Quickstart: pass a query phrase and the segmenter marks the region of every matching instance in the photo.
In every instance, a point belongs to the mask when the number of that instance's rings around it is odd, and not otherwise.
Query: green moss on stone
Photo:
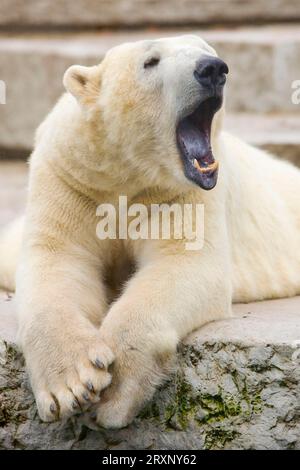
[[[182,373],[178,373],[173,380],[168,383],[161,391],[166,397],[170,396],[170,398],[163,398],[163,404],[159,406],[155,399],[143,409],[139,416],[141,419],[154,419],[165,428],[186,429],[190,421],[193,421],[201,426],[208,424],[219,423],[225,420],[232,421],[235,417],[242,416],[248,420],[253,413],[260,413],[262,410],[262,401],[259,392],[253,393],[248,392],[246,378],[237,375],[234,370],[232,377],[237,389],[237,393],[233,395],[225,392],[220,386],[216,394],[203,393],[193,388],[186,380]]]
[[[166,407],[164,419],[167,425],[174,419],[185,429],[190,419],[194,419],[200,423],[205,423],[224,420],[222,419],[238,416],[242,411],[241,406],[238,400],[232,396],[222,392],[220,387],[218,394],[213,395],[197,393],[192,388],[183,378],[177,378],[176,391],[174,398]]]
[[[231,441],[236,437],[240,434],[239,433],[233,430],[226,429],[222,428],[213,428],[206,433],[205,437],[204,448],[208,450],[213,449],[223,449],[226,443]]]
[[[204,422],[220,421],[226,418],[237,416],[241,413],[241,406],[239,402],[232,396],[227,394],[223,394],[219,387],[219,393],[215,395],[204,394],[198,396],[198,400],[199,406],[207,413],[197,421]]]
[[[192,393],[192,388],[183,378],[177,377],[176,380],[176,389],[175,393],[174,398],[166,407],[164,416],[166,425],[169,425],[172,419],[175,418],[176,420],[183,429],[185,429],[188,423],[189,418],[194,411],[197,404],[194,399]]]

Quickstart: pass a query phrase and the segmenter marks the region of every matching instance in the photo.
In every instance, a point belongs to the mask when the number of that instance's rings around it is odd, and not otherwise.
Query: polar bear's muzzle
[[[213,189],[217,183],[218,171],[218,163],[214,158],[211,146],[211,128],[213,117],[216,112],[222,106],[222,94],[211,97],[202,102],[193,113],[183,118],[178,124],[176,131],[177,143],[184,167],[185,176],[203,189],[208,190]]]
[[[226,63],[217,57],[205,57],[197,61],[194,73],[194,77],[201,87],[202,90],[207,98],[203,100],[193,113],[183,118],[179,123],[176,130],[177,142],[184,167],[186,177],[201,187],[202,189],[209,190],[214,188],[217,182],[218,172],[218,162],[215,161],[212,151],[211,144],[211,133],[212,121],[215,114],[222,106],[223,94],[223,88],[226,81],[226,75],[229,71]]]

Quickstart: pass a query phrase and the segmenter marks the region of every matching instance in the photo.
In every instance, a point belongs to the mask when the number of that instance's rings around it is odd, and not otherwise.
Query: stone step
[[[65,27],[76,28],[117,26],[138,27],[149,25],[176,25],[215,23],[219,24],[248,23],[252,21],[259,22],[282,21],[300,19],[300,5],[298,0],[268,0],[268,2],[261,0],[242,1],[232,0],[122,0],[109,1],[105,0],[77,0],[70,5],[70,0],[62,0],[55,2],[47,0],[1,0],[0,7],[0,25],[8,27],[17,26],[40,27]]]
[[[227,93],[227,110],[260,113],[284,111],[297,114],[300,107],[292,103],[292,82],[300,78],[300,62],[297,58],[300,46],[300,29],[298,25],[274,25],[265,27],[206,30],[165,30],[132,32],[115,32],[18,35],[13,37],[7,34],[0,35],[0,79],[6,83],[6,105],[0,105],[1,114],[0,127],[0,147],[12,150],[31,149],[34,130],[50,109],[63,90],[62,76],[68,66],[75,63],[86,65],[98,63],[109,48],[125,41],[191,32],[199,34],[215,46],[221,57],[228,62],[230,69]]]
[[[124,449],[239,449],[257,449],[264,450],[295,449],[300,450],[300,418],[299,414],[300,388],[300,297],[239,305],[234,306],[234,319],[210,323],[188,337],[179,349],[176,369],[172,377],[156,394],[152,402],[148,404],[132,424],[124,429],[111,431],[98,428],[85,414],[64,422],[40,423],[24,367],[24,361],[13,345],[16,335],[17,322],[15,312],[15,301],[4,293],[0,294],[0,449],[7,449]]]

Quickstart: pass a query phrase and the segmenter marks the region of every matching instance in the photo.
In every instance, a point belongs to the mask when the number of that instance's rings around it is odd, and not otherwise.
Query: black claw
[[[97,417],[97,413],[95,411],[91,413],[90,416],[90,417],[92,421],[96,421]]]
[[[89,400],[90,402],[90,398],[88,393],[86,392],[82,394],[83,399],[88,402]]]
[[[49,406],[50,411],[52,414],[56,414],[56,407],[54,403],[51,403],[50,408]]]
[[[91,381],[88,381],[86,385],[89,391],[93,392],[93,393],[95,392],[94,389],[93,385]]]
[[[79,402],[78,404],[77,400],[73,400],[72,404],[72,408],[75,409],[79,408]]]
[[[95,366],[100,369],[104,369],[105,368],[104,364],[101,360],[97,358],[95,361]]]

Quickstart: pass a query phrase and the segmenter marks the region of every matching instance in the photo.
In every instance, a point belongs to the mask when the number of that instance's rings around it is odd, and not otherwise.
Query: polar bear
[[[100,65],[90,67],[72,66],[65,73],[64,84],[67,91],[37,130],[35,148],[31,157],[28,201],[24,225],[19,221],[3,236],[0,250],[2,286],[14,290],[17,259],[16,293],[19,319],[18,341],[24,353],[40,417],[45,421],[63,418],[91,406],[95,407],[97,424],[111,429],[128,425],[169,371],[178,344],[188,333],[208,322],[231,317],[231,302],[245,302],[300,294],[300,171],[293,166],[252,147],[223,131],[224,100],[223,93],[228,67],[210,46],[196,35],[176,37],[123,44],[109,51]],[[184,242],[172,236],[168,239],[100,239],[96,236],[97,206],[108,202],[116,206],[119,195],[126,195],[130,203],[142,203],[146,206],[163,203],[202,204],[205,209],[204,245],[201,250],[186,250]]]

